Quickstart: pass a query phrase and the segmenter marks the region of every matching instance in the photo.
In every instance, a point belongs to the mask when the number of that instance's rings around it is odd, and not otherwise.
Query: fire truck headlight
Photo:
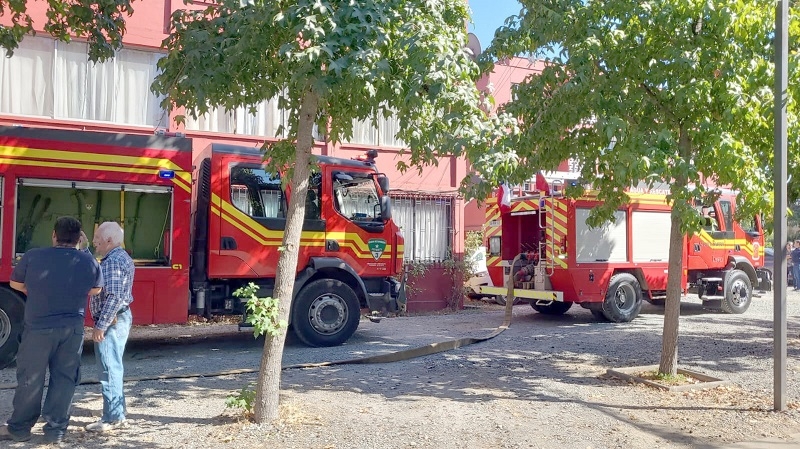
[[[564,254],[560,254],[559,253],[558,258],[564,260],[562,259],[566,259],[566,255]]]

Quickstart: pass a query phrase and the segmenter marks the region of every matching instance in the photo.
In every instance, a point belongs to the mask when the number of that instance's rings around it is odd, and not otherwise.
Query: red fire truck
[[[132,308],[135,324],[184,323],[190,314],[241,314],[244,304],[232,292],[251,281],[260,286],[259,297],[272,294],[290,192],[282,188],[280,177],[264,170],[259,149],[212,143],[193,159],[191,140],[182,137],[150,136],[0,126],[0,184],[2,239],[0,250],[0,368],[14,360],[22,325],[24,297],[7,286],[15,262],[28,249],[50,245],[54,219],[67,214],[79,218],[90,236],[102,221],[119,221],[125,229],[124,246],[136,263]],[[372,151],[366,157],[350,160],[318,156],[319,170],[311,176],[290,323],[298,339],[311,346],[332,346],[346,341],[357,329],[362,308],[378,311],[397,311],[405,299],[396,277],[403,267],[403,236],[392,220],[387,177],[376,170]]]
[[[563,185],[577,180],[550,178],[546,190],[536,191],[513,199],[507,212],[501,214],[496,198],[489,199],[486,213],[487,265],[494,287],[482,287],[481,294],[501,296],[497,302],[506,302],[508,276],[513,276],[515,301],[528,301],[537,312],[548,314],[563,314],[575,303],[590,310],[598,318],[615,322],[628,322],[638,315],[644,299],[656,303],[664,300],[666,293],[671,209],[666,200],[667,189],[634,188],[629,191],[630,203],[616,212],[614,222],[598,228],[592,228],[585,223],[591,209],[600,203],[592,192],[574,200],[563,196]],[[749,306],[754,288],[771,289],[771,274],[763,268],[764,240],[762,224],[759,215],[743,223],[735,220],[735,193],[721,188],[719,199],[712,204],[696,206],[706,219],[704,229],[684,238],[682,293],[696,292],[707,306],[720,308],[727,313],[743,313]],[[520,253],[522,258],[512,267],[512,260]]]

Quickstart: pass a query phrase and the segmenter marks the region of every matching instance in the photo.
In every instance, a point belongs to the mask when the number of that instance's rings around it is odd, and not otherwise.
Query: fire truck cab
[[[141,135],[0,126],[0,357],[0,369],[14,360],[22,327],[25,296],[9,287],[10,276],[15,264],[28,249],[52,245],[51,235],[55,219],[67,214],[79,218],[90,240],[97,225],[105,221],[117,221],[124,227],[124,247],[136,264],[131,308],[136,325],[186,322],[190,314],[243,314],[244,302],[232,292],[252,281],[260,287],[259,296],[272,295],[290,194],[279,178],[263,169],[262,152],[254,148],[213,143],[192,158],[192,140],[177,136]],[[318,170],[311,176],[290,318],[291,327],[303,343],[314,346],[333,346],[346,341],[358,327],[362,308],[385,312],[396,312],[405,302],[398,276],[402,270],[403,237],[393,219],[388,195],[389,181],[375,166],[375,152],[357,160],[317,157]]]
[[[631,202],[617,211],[613,222],[595,229],[585,223],[592,209],[600,202],[591,190],[584,197],[573,199],[565,197],[561,188],[566,180],[549,183],[549,189],[514,198],[507,213],[502,215],[495,199],[488,200],[486,229],[489,272],[496,287],[482,287],[483,294],[507,295],[507,277],[513,277],[515,301],[527,301],[540,313],[563,314],[575,303],[590,310],[596,317],[615,322],[628,322],[638,315],[643,301],[660,302],[666,297],[671,209],[666,200],[667,189],[634,188],[629,191]],[[771,275],[763,268],[764,240],[762,224],[759,215],[742,223],[735,219],[735,193],[721,188],[719,199],[712,204],[696,206],[707,220],[703,230],[683,238],[683,293],[696,292],[706,306],[719,308],[728,313],[743,313],[749,306],[754,288],[771,289]],[[512,259],[521,254],[519,261],[512,267]]]
[[[388,179],[375,168],[374,152],[357,161],[317,155],[319,170],[311,175],[302,234],[290,324],[301,341],[312,346],[330,346],[343,343],[354,333],[358,325],[361,309],[395,312],[401,306],[400,283],[395,279],[402,270],[403,240],[399,227],[392,221]],[[283,188],[280,176],[271,174],[263,167],[261,152],[255,148],[214,143],[210,145],[195,158],[192,222],[192,258],[191,287],[198,313],[241,313],[243,305],[231,294],[242,285],[253,280],[262,288],[258,296],[270,296],[273,292],[277,263],[285,226],[290,190]]]

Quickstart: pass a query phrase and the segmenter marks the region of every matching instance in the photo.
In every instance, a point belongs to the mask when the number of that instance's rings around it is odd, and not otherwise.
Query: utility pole
[[[787,276],[786,244],[787,240],[787,121],[786,108],[788,81],[788,0],[778,0],[776,6],[775,41],[775,98],[774,114],[775,118],[774,133],[774,249],[775,253],[774,264],[774,316],[773,320],[774,344],[773,352],[774,370],[774,411],[786,411],[787,329],[786,300]],[[795,283],[800,282],[795,278]]]

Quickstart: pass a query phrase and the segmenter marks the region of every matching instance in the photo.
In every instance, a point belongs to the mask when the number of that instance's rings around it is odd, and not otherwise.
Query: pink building
[[[158,130],[181,132],[194,139],[195,150],[199,151],[211,141],[254,146],[277,137],[276,130],[285,117],[275,101],[262,102],[254,116],[243,111],[215,111],[194,121],[188,116],[186,126],[177,126],[172,117],[159,107],[160,100],[149,91],[149,86],[157,72],[156,63],[161,56],[160,43],[166,37],[170,14],[177,8],[202,8],[205,2],[197,1],[191,7],[178,0],[154,0],[136,3],[135,13],[128,19],[125,46],[113,60],[103,64],[93,65],[87,61],[85,43],[75,41],[71,43],[56,42],[39,28],[39,35],[26,37],[13,57],[0,59],[0,124],[150,134]],[[397,200],[396,215],[407,230],[417,229],[428,220],[446,224],[439,227],[440,235],[424,239],[419,234],[406,253],[417,259],[441,259],[451,252],[462,252],[457,237],[463,230],[461,202],[455,193],[466,172],[465,162],[456,158],[443,158],[436,167],[427,167],[421,174],[414,170],[401,174],[394,166],[405,157],[399,155],[402,143],[395,141],[393,134],[397,124],[394,119],[380,121],[377,127],[367,123],[358,124],[351,142],[335,144],[326,141],[322,132],[318,137],[315,153],[347,158],[356,156],[371,148],[379,149],[378,166],[389,175]],[[30,12],[36,24],[43,24],[47,2],[29,2]]]
[[[181,0],[150,0],[135,3],[135,13],[128,19],[124,47],[112,61],[95,65],[87,60],[87,44],[76,39],[72,43],[57,42],[42,31],[47,2],[27,2],[38,35],[26,37],[12,58],[0,58],[0,125],[8,125],[147,134],[159,131],[180,132],[193,139],[194,152],[200,152],[210,141],[258,147],[265,141],[282,137],[277,134],[278,126],[287,119],[275,100],[256,105],[258,111],[254,115],[243,109],[232,111],[217,110],[195,120],[188,118],[185,126],[176,126],[173,116],[183,113],[178,110],[171,116],[159,106],[160,100],[148,90],[157,72],[157,62],[163,53],[159,45],[167,35],[170,15],[178,8],[203,8],[215,2],[195,1],[193,5],[185,5]],[[466,172],[466,161],[456,158],[442,158],[437,166],[400,174],[395,164],[406,157],[399,154],[403,144],[393,138],[399,121],[389,118],[376,123],[358,123],[350,142],[333,144],[325,139],[324,132],[318,133],[315,154],[352,158],[373,147],[379,151],[377,166],[389,176],[392,187],[395,220],[403,227],[406,238],[406,259],[436,261],[463,253],[464,229],[463,200],[458,197],[457,189]],[[7,15],[0,19],[0,23],[10,23]],[[434,304],[421,308],[435,308]]]
[[[495,109],[511,100],[513,87],[522,82],[531,75],[541,73],[545,65],[543,61],[516,57],[509,60],[499,61],[495,64],[493,71],[479,81],[477,85],[480,90],[486,92],[491,92],[495,99]],[[485,206],[478,206],[477,200],[472,200],[466,203],[464,213],[464,225],[465,231],[480,231],[485,221]]]

